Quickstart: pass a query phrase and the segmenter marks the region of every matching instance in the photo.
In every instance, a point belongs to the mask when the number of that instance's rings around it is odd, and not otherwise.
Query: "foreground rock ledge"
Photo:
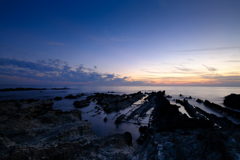
[[[60,110],[53,110],[52,107],[53,103],[52,100],[35,100],[27,101],[24,100],[20,101],[0,101],[0,154],[1,160],[14,159],[20,160],[23,159],[98,159],[124,159],[134,151],[133,147],[131,145],[130,139],[128,134],[121,134],[100,138],[95,135],[92,130],[90,122],[82,121],[81,118],[81,111],[75,110],[68,112],[63,112]]]

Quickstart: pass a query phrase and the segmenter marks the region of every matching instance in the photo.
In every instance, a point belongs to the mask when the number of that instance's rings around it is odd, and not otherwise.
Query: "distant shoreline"
[[[48,90],[45,88],[27,88],[20,87],[16,88],[8,88],[0,89],[0,91],[4,91],[2,92],[9,91],[23,91],[38,90]],[[71,89],[69,88],[66,87],[62,88],[51,88],[51,90],[62,90]]]

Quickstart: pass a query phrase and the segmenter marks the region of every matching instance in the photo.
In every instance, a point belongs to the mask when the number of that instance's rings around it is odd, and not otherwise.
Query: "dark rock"
[[[199,99],[195,100],[199,103],[203,103],[203,100]]]
[[[79,101],[74,101],[73,105],[77,108],[81,108],[84,107],[89,106],[90,102],[91,101],[86,100],[83,100]]]
[[[229,130],[189,130],[187,135],[183,135],[181,129],[179,134],[176,130],[176,132],[155,132],[154,135],[144,138],[142,137],[136,141],[143,143],[135,152],[128,157],[129,160],[132,159],[177,159],[186,160],[184,159],[206,160],[210,160],[214,159],[219,160],[223,160],[227,159],[236,160],[238,159],[238,149],[237,149],[240,143],[239,138],[239,131],[233,132]],[[237,151],[233,151],[236,149]]]
[[[125,115],[123,114],[121,115],[116,119],[115,124],[118,124],[122,122],[122,121],[125,117]]]
[[[190,97],[189,95],[188,99],[192,99],[191,95]]]
[[[223,128],[229,129],[233,129],[240,128],[240,126],[236,124],[235,125],[232,121],[225,117],[217,117],[216,115],[212,114],[210,114],[206,112],[198,107],[195,107],[197,111],[198,112],[205,116],[209,119]]]
[[[223,108],[223,107],[217,104],[209,102],[210,101],[206,100],[204,101],[204,105],[224,115],[226,115],[236,118],[240,118],[240,112],[235,111],[227,108]]]
[[[70,95],[64,97],[67,99],[75,99],[81,97],[81,95],[72,96],[74,95],[70,94],[68,94]]]
[[[140,126],[139,131],[144,134],[145,133],[147,132],[148,128],[147,126]]]
[[[62,97],[55,97],[54,100],[62,100]]]
[[[184,95],[181,94],[178,96],[182,97]]]
[[[202,119],[193,118],[189,118],[185,115],[181,114],[178,109],[178,106],[170,104],[170,102],[162,95],[164,95],[163,92],[158,92],[155,99],[156,103],[156,106],[152,113],[152,117],[153,117],[151,124],[152,123],[154,127],[157,127],[157,131],[164,131],[168,130],[169,131],[173,131],[176,129],[187,129],[206,128],[213,128],[214,126],[213,122]],[[180,102],[182,101],[178,100],[176,100]]]
[[[166,98],[172,98],[172,96],[168,95],[167,94]]]
[[[232,108],[239,109],[240,109],[240,94],[231,94],[227,96],[226,96],[224,100],[224,105],[225,105]]]
[[[1,160],[37,159],[57,159],[61,160],[65,159],[69,160],[74,159],[124,159],[133,152],[134,148],[130,146],[132,139],[130,133],[107,136],[102,138],[97,137],[92,131],[90,122],[85,121],[81,121],[81,111],[75,110],[68,112],[63,112],[60,110],[53,110],[52,107],[53,102],[50,100],[36,100],[29,103],[25,100],[21,102],[17,101],[0,101],[0,154]]]
[[[105,117],[104,120],[105,123],[107,121],[107,117]]]
[[[63,87],[65,88],[51,88],[51,90],[66,90],[71,88]]]
[[[130,132],[126,132],[124,133],[125,139],[127,142],[128,146],[132,146],[132,136]]]

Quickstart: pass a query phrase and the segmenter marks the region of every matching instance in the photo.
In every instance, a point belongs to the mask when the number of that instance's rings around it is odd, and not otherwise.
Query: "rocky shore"
[[[169,159],[203,159],[210,160],[214,159],[219,160],[227,159],[234,160],[240,159],[240,134],[239,125],[234,123],[226,117],[219,117],[213,114],[208,113],[199,107],[191,105],[188,101],[189,97],[182,100],[180,98],[174,101],[178,104],[173,104],[168,100],[173,97],[165,95],[165,91],[144,93],[140,92],[129,94],[118,95],[113,92],[105,93],[95,93],[91,95],[79,94],[75,96],[70,94],[64,98],[69,99],[73,99],[76,109],[67,112],[52,109],[53,104],[53,100],[34,100],[34,99],[15,101],[0,101],[0,160],[23,159],[102,159],[158,159],[162,160]],[[130,132],[102,137],[96,136],[92,130],[90,122],[82,120],[82,113],[78,108],[88,107],[93,101],[98,105],[93,109],[96,114],[103,112],[108,113],[119,112],[129,107],[131,107],[128,111],[117,115],[114,120],[117,125],[123,123],[134,123],[139,124],[139,130],[141,134],[137,141],[140,145],[138,149],[132,146],[133,140]],[[198,102],[224,115],[232,116],[238,118],[239,112],[231,110],[205,100],[203,101],[199,99]],[[141,126],[142,120],[149,116],[149,124]],[[179,111],[179,104],[185,109],[189,116]],[[62,100],[62,97],[55,97],[55,100]],[[142,101],[137,105],[132,105],[138,101]],[[85,97],[85,99],[75,100],[80,97]],[[109,123],[106,117],[102,120]],[[231,104],[238,104],[232,100]]]

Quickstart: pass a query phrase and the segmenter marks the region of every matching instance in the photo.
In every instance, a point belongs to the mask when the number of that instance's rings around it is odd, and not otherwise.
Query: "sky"
[[[95,85],[197,85],[224,86],[240,86],[240,0],[234,0],[117,0],[74,0],[68,1],[56,0],[16,0],[0,1],[0,84],[72,84]]]

